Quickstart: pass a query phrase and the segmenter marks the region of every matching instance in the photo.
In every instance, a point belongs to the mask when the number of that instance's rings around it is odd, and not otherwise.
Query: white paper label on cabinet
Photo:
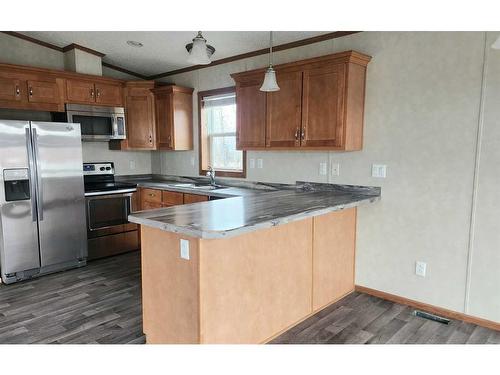
[[[180,239],[180,257],[183,259],[189,260],[190,259],[189,248],[189,241],[184,239]]]

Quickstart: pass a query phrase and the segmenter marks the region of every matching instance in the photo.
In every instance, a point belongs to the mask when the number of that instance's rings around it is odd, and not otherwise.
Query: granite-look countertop
[[[255,182],[254,189],[241,187],[229,187],[235,195],[241,190],[257,190],[229,198],[145,211],[135,212],[128,217],[131,222],[156,228],[167,231],[205,239],[225,238],[306,218],[325,214],[330,212],[358,206],[362,204],[375,202],[380,199],[381,189],[377,187],[368,187],[347,185],[317,184],[299,182],[295,185],[262,184],[259,188]]]

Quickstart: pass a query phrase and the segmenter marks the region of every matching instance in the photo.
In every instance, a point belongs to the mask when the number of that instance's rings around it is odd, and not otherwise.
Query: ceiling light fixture
[[[129,39],[126,43],[130,46],[134,47],[139,48],[143,47],[143,44],[139,42],[130,40]]]
[[[270,43],[269,62],[269,66],[265,74],[263,83],[261,87],[260,86],[260,91],[268,92],[279,91],[280,89],[277,83],[275,71],[273,67],[273,52],[272,48],[273,44],[273,34],[271,30],[270,35]]]
[[[492,45],[491,48],[495,49],[499,49],[500,51],[500,35]]]
[[[215,51],[214,47],[206,44],[207,40],[203,38],[201,30],[198,33],[194,39],[192,40],[193,42],[186,45],[186,48],[189,53],[188,62],[195,65],[207,65],[211,63],[210,57],[212,56]]]

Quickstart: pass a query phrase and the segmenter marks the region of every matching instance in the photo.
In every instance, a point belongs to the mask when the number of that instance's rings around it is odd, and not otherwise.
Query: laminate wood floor
[[[85,267],[66,271],[11,285],[0,285],[0,343],[16,344],[45,343],[83,344],[144,343],[145,338],[142,332],[141,290],[140,273],[140,252],[134,252],[91,262]]]
[[[422,318],[413,315],[414,308],[395,303],[362,293],[354,292],[332,305],[322,310],[284,333],[273,340],[271,344],[500,344],[500,331],[492,330],[472,324],[454,320],[447,325]]]
[[[142,332],[141,292],[140,275],[140,252],[135,252],[91,262],[87,267],[67,271],[12,285],[0,285],[0,343],[9,344],[47,343],[106,344],[145,343],[145,338]],[[500,332],[458,321],[445,325],[414,316],[410,307],[394,303],[361,293],[353,293],[297,325],[273,340],[272,344],[432,344],[463,344],[500,343]]]

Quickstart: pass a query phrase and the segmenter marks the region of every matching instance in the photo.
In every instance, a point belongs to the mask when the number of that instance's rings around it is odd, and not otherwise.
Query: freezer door
[[[0,120],[0,266],[3,280],[8,283],[15,273],[26,271],[30,274],[36,273],[40,265],[38,241],[36,205],[34,187],[34,167],[30,162],[29,156],[32,152],[29,122]]]
[[[73,261],[87,257],[87,247],[82,153],[80,125],[69,123],[54,123],[32,122],[32,140],[37,172],[37,193],[41,264],[42,268]]]

